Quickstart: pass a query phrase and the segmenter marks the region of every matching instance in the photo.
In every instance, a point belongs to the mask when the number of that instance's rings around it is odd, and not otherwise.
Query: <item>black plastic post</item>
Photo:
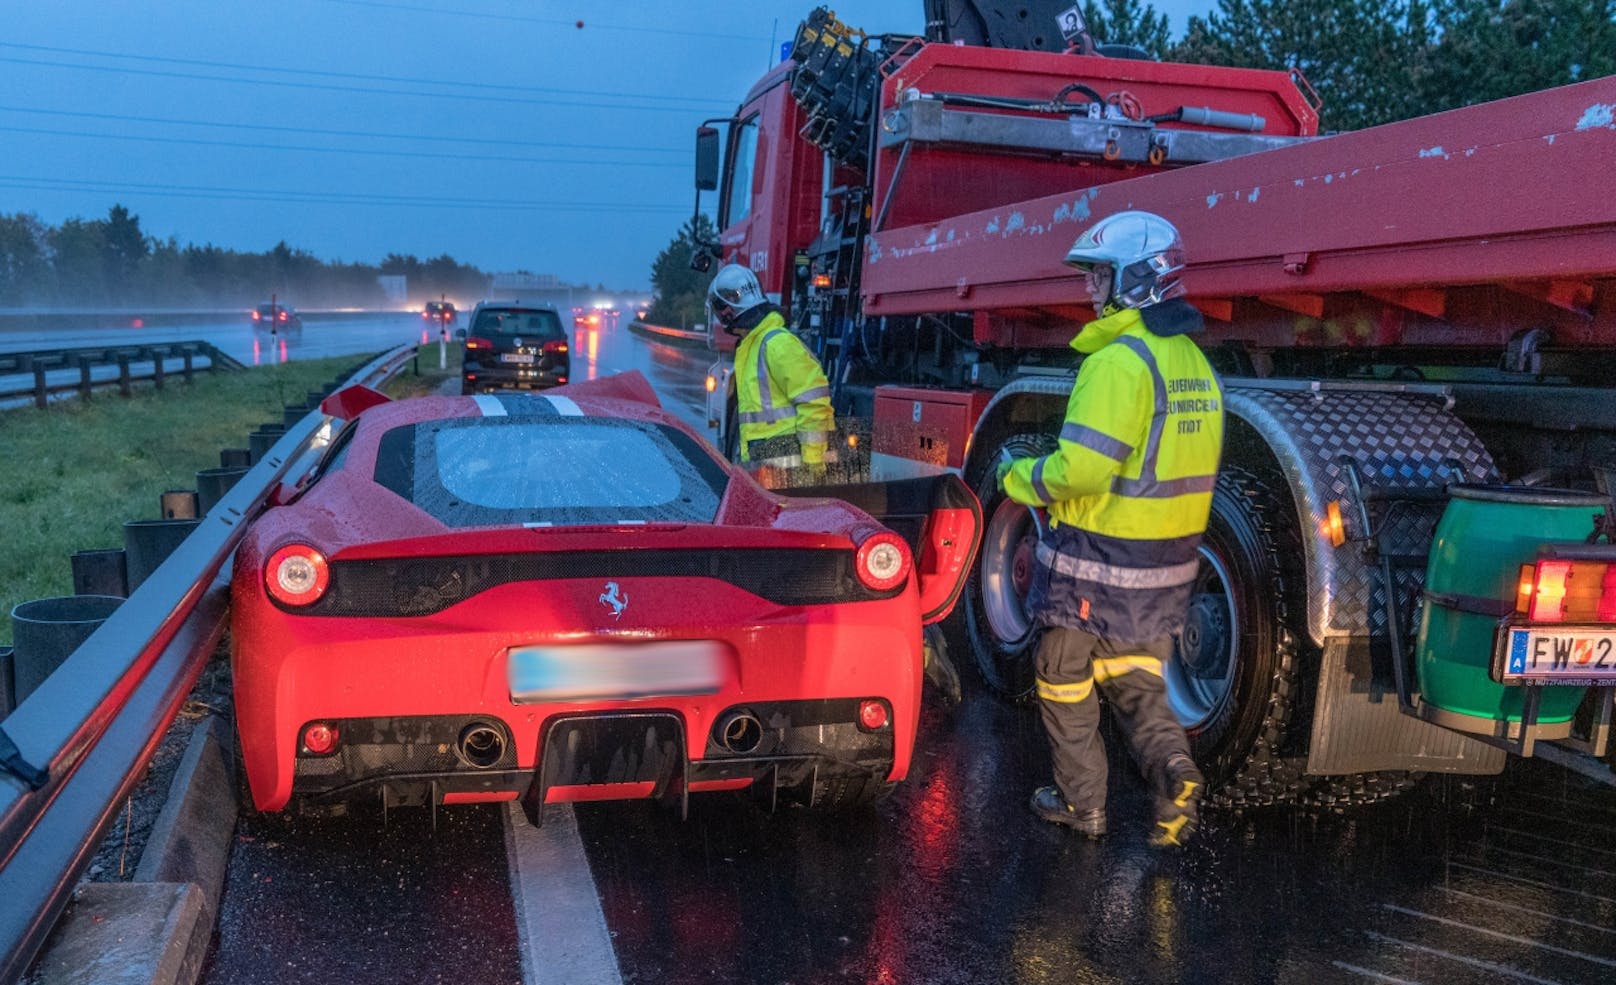
[[[196,519],[161,519],[155,520],[126,521],[123,526],[124,531],[127,571],[130,593],[134,592],[167,558],[200,522]]]
[[[186,347],[183,351],[183,379],[185,383],[189,384],[193,382],[193,364],[194,350],[190,347]]]
[[[263,459],[281,436],[283,432],[271,432],[260,429],[249,434],[249,456],[251,464],[255,464]]]
[[[87,355],[78,355],[77,362],[80,377],[79,382],[79,390],[82,397],[88,400],[92,395],[91,359]]]
[[[33,367],[35,404],[37,408],[44,409],[47,405],[47,395],[46,370],[43,364],[36,362]]]
[[[74,594],[126,597],[128,593],[128,583],[124,548],[79,550],[70,557]]]
[[[129,362],[129,356],[125,353],[118,353],[117,361],[119,372],[119,391],[121,396],[129,398],[132,394],[132,389]]]
[[[19,704],[31,693],[105,621],[123,600],[114,596],[77,595],[38,599],[18,604],[11,612],[15,699]]]
[[[204,515],[211,512],[213,508],[239,479],[248,472],[250,462],[238,466],[203,469],[196,472],[198,504],[198,511]]]
[[[0,720],[9,715],[16,706],[14,684],[14,651],[12,646],[0,646]]]
[[[288,406],[283,408],[283,427],[288,428],[294,426],[306,416],[309,412],[309,408],[304,406]]]
[[[220,467],[225,469],[246,468],[250,467],[252,463],[250,449],[234,448],[220,450]]]
[[[153,380],[156,390],[163,390],[165,381],[164,372],[164,359],[167,348],[156,348],[151,350],[153,362]]]

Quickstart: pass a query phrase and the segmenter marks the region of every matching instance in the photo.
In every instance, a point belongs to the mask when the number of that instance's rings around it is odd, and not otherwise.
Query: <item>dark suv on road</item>
[[[422,314],[423,318],[434,324],[444,326],[454,326],[457,319],[457,311],[454,303],[443,301],[430,301],[425,304]]]
[[[302,329],[302,322],[296,311],[289,306],[272,303],[263,303],[256,306],[251,313],[251,320],[254,327],[273,330],[288,329]]]
[[[568,340],[558,313],[552,308],[515,302],[480,302],[474,310],[465,333],[462,381],[462,392],[467,394],[502,389],[538,389],[567,383],[570,375],[570,358]]]

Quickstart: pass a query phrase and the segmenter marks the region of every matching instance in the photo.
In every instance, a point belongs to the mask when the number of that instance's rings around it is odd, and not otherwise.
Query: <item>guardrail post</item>
[[[187,347],[182,351],[183,359],[183,379],[186,384],[193,383],[193,363],[194,349]]]
[[[47,391],[45,366],[37,362],[33,365],[34,387],[34,395],[36,407],[43,410],[47,405]]]
[[[82,397],[88,400],[92,395],[91,359],[85,355],[79,355],[77,361],[80,375],[79,384],[79,390]]]
[[[164,388],[164,358],[167,348],[155,348],[150,350],[153,361],[153,380],[155,388],[160,391]]]
[[[119,375],[118,379],[120,395],[129,398],[132,394],[131,380],[128,353],[119,352],[117,356]]]

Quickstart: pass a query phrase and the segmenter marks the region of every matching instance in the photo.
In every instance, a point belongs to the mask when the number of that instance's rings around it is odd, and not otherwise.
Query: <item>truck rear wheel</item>
[[[1306,783],[1298,764],[1282,758],[1281,748],[1291,716],[1297,682],[1302,575],[1298,566],[1302,548],[1292,511],[1255,475],[1227,465],[1219,474],[1186,626],[1164,671],[1170,705],[1190,736],[1193,754],[1208,778],[1214,802],[1240,807],[1292,801]]]
[[[1034,655],[1038,633],[1025,604],[1035,561],[1037,529],[1032,510],[1007,498],[997,487],[994,469],[988,468],[975,491],[982,505],[985,524],[982,548],[967,585],[965,612],[967,633],[977,667],[986,683],[997,693],[1016,700],[1026,700],[1032,693],[1034,685]],[[1056,449],[1055,439],[1046,434],[1022,433],[1007,438],[991,459],[996,463],[1006,454],[1013,458],[1041,456]]]

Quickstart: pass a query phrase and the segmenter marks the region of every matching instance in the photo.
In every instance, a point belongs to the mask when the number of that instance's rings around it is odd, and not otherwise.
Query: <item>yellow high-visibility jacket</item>
[[[1051,522],[1039,547],[1031,603],[1045,622],[1087,630],[1108,639],[1145,643],[1181,627],[1198,564],[1198,546],[1208,520],[1224,434],[1223,392],[1218,378],[1188,333],[1200,330],[1202,317],[1188,302],[1171,301],[1143,310],[1125,309],[1088,323],[1071,344],[1086,357],[1079,370],[1054,453],[1016,461],[1005,479],[1005,493],[1017,502],[1047,507]]]
[[[796,336],[786,329],[783,317],[776,311],[765,316],[738,344],[735,355],[740,447],[743,462],[758,463],[782,459],[776,454],[752,455],[753,443],[795,434],[802,464],[818,465],[824,462],[826,448],[834,423],[828,380],[814,356]],[[788,460],[778,464],[797,464]]]

